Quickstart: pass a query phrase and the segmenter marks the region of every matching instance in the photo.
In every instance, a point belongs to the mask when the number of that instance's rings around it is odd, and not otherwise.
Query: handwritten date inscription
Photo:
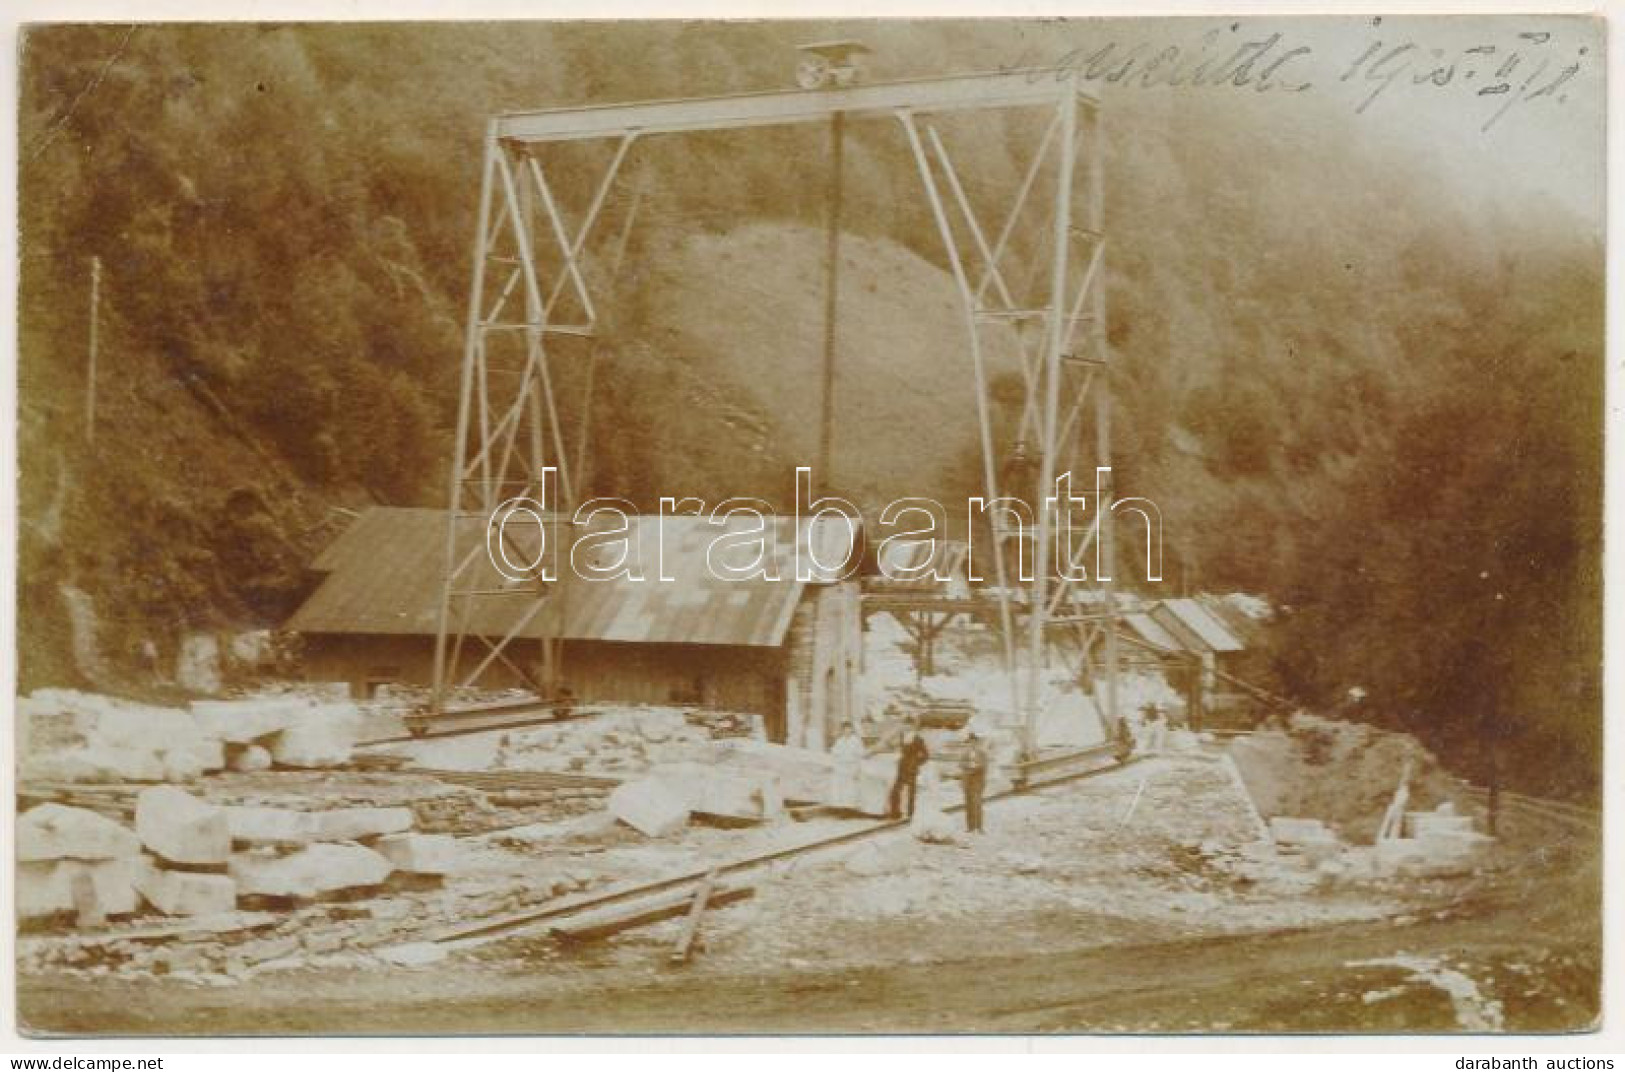
[[[1383,100],[1411,92],[1455,93],[1482,103],[1481,131],[1489,131],[1517,107],[1531,104],[1562,105],[1568,102],[1568,89],[1592,58],[1592,49],[1545,30],[1506,33],[1505,38],[1446,48],[1383,31],[1380,17],[1345,56],[1330,55],[1325,45],[1293,40],[1289,32],[1248,33],[1240,22],[1207,31],[1194,43],[1112,40],[1073,48],[1049,60],[1028,52],[1003,69],[1027,71],[1030,79],[1078,77],[1083,82],[1137,88],[1247,89],[1259,93],[1340,92],[1351,96],[1355,113],[1364,114]]]

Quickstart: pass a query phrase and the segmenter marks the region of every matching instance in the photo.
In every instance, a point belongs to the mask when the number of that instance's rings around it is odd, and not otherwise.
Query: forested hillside
[[[876,49],[876,78],[992,68],[1043,38],[1062,52],[1069,28],[946,23],[849,27],[734,22],[723,25],[69,27],[30,30],[23,51],[20,138],[20,666],[23,685],[117,682],[138,639],[170,645],[182,628],[277,623],[300,592],[305,559],[361,503],[435,504],[443,493],[484,119],[499,110],[788,86],[796,42],[855,33]],[[1365,688],[1360,716],[1405,725],[1471,763],[1487,727],[1505,739],[1523,785],[1583,791],[1596,782],[1601,725],[1602,256],[1599,227],[1508,176],[1460,197],[1426,155],[1377,136],[1349,111],[1244,92],[1164,92],[1107,93],[1109,288],[1118,485],[1163,507],[1172,581],[1262,593],[1281,607],[1275,685],[1316,706]],[[817,131],[661,144],[606,211],[616,222],[642,197],[619,272],[592,405],[595,493],[784,496],[812,435],[825,156]],[[837,482],[854,495],[963,494],[963,465],[974,445],[969,393],[937,365],[955,327],[942,252],[893,130],[861,125],[852,130],[843,325]],[[1001,126],[958,129],[955,155],[984,189],[1020,173]],[[95,439],[84,427],[88,263],[103,261]],[[107,665],[93,669],[75,655],[66,587],[89,595]],[[592,174],[561,174],[566,202],[581,205]]]

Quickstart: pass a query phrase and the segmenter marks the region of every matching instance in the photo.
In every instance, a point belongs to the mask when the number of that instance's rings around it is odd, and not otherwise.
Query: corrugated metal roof
[[[1124,615],[1122,621],[1144,641],[1158,648],[1170,651],[1181,651],[1185,650],[1178,640],[1159,625],[1148,613],[1130,613]]]
[[[891,538],[882,542],[877,564],[881,572],[875,581],[897,587],[914,587],[925,588],[941,583],[936,577],[952,578],[965,576],[967,559],[970,548],[968,542],[934,539],[910,540]],[[898,579],[895,575],[908,570],[918,570],[928,566],[933,567],[933,572],[911,579]]]
[[[434,633],[436,625],[439,593],[438,581],[445,551],[445,515],[442,510],[375,508],[366,511],[313,561],[313,568],[328,576],[290,620],[287,627],[300,632]]]
[[[718,524],[705,517],[630,518],[628,569],[643,579],[587,580],[566,569],[555,604],[565,623],[559,634],[567,638],[637,642],[775,646],[781,643],[803,585],[795,580],[795,519],[769,518],[764,569],[779,580],[731,580],[717,575],[721,568],[750,566],[763,548],[742,538],[719,545],[715,541],[731,533],[746,537],[755,531],[755,519],[740,516]]]
[[[1149,645],[1169,652],[1198,654],[1223,653],[1244,650],[1246,645],[1225,623],[1195,599],[1180,598],[1156,601],[1137,611],[1125,613],[1121,620],[1126,627]]]
[[[1204,608],[1215,617],[1246,647],[1257,647],[1263,640],[1264,633],[1263,622],[1249,613],[1242,603],[1250,598],[1237,594],[1222,596],[1204,594],[1196,597]]]
[[[1245,650],[1245,645],[1226,625],[1194,599],[1186,598],[1175,598],[1160,601],[1159,607],[1171,615],[1174,621],[1165,616],[1158,616],[1158,621],[1177,635],[1181,635],[1178,626],[1182,626],[1200,642],[1201,648],[1194,644],[1186,644],[1193,650],[1205,649],[1218,653],[1224,653]]]
[[[731,580],[716,576],[707,555],[720,536],[741,535],[716,548],[717,564],[739,566],[753,562],[759,546],[742,538],[755,531],[755,518],[737,516],[722,524],[695,516],[631,518],[627,541],[583,549],[581,560],[610,564],[626,546],[630,571],[641,578],[587,579],[563,562],[544,609],[535,613],[535,587],[503,578],[487,558],[483,518],[468,517],[457,539],[459,554],[474,556],[467,574],[468,586],[487,593],[454,604],[453,613],[472,632],[496,638],[518,627],[517,636],[650,643],[680,643],[743,646],[776,646],[782,643],[803,586],[795,578],[797,532],[794,518],[768,518],[766,571],[775,579]],[[436,631],[446,540],[444,511],[377,507],[368,511],[315,560],[314,568],[329,575],[286,625],[293,632],[433,635]],[[535,550],[535,528],[515,530],[516,560]]]

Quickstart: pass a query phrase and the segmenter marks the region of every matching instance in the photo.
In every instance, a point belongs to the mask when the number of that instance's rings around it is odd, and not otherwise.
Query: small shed
[[[496,687],[524,687],[523,662],[539,663],[543,638],[561,640],[561,682],[583,702],[691,704],[757,714],[772,740],[822,749],[841,724],[854,718],[862,652],[858,584],[825,576],[804,583],[796,578],[796,549],[817,536],[791,518],[768,518],[767,577],[736,579],[720,576],[716,563],[740,565],[717,540],[755,524],[754,519],[643,515],[630,518],[626,542],[628,574],[608,579],[588,578],[562,554],[542,612],[522,623],[536,596],[526,584],[506,581],[488,562],[479,587],[513,592],[473,600],[474,632],[498,637],[519,626],[509,650],[520,667],[495,660],[481,682]],[[304,672],[311,680],[344,680],[360,695],[383,683],[431,683],[446,546],[446,514],[441,510],[379,507],[367,510],[312,562],[315,588],[285,626],[302,638]],[[601,565],[602,543],[577,562]],[[463,652],[464,665],[484,653]]]
[[[1121,621],[1122,635],[1138,648],[1161,659],[1173,683],[1186,697],[1187,713],[1192,725],[1199,728],[1211,716],[1232,705],[1218,694],[1221,661],[1247,651],[1249,646],[1220,600],[1208,596],[1162,599],[1125,612]]]

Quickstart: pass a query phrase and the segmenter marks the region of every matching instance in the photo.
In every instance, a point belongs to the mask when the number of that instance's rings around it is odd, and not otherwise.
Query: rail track
[[[1073,751],[1035,758],[1016,765],[1017,781],[1022,784],[1035,778],[1043,779],[1056,777],[1066,771],[1079,768],[1093,769],[1104,761],[1111,760],[1115,746],[1109,741],[1100,744]]]
[[[425,711],[417,711],[407,714],[404,719],[408,732],[402,735],[357,742],[356,747],[363,748],[428,739],[442,738],[570,721],[591,716],[596,712],[549,700],[526,699],[452,709],[435,714]]]
[[[430,777],[440,781],[488,792],[566,789],[613,789],[622,783],[618,778],[572,772],[519,770],[501,771],[459,771],[412,767],[401,770],[401,774]]]
[[[644,884],[625,886],[525,912],[483,920],[450,928],[429,940],[429,944],[448,947],[479,943],[571,917],[584,912],[625,903],[699,884],[709,875],[716,877],[738,876],[820,852],[843,847],[908,827],[908,820],[885,820],[816,841],[696,869]],[[989,804],[1118,770],[1138,761],[1138,756],[1121,765],[1111,761],[1110,750],[1095,748],[1052,758],[1047,775],[985,798]],[[1084,769],[1062,770],[1064,759]],[[949,812],[963,811],[962,803],[943,809]]]
[[[1498,794],[1500,806],[1512,814],[1535,818],[1572,829],[1595,833],[1601,830],[1602,816],[1597,810],[1555,799],[1535,797],[1510,791],[1502,791]],[[1471,785],[1464,791],[1478,807],[1488,809],[1489,790]]]

